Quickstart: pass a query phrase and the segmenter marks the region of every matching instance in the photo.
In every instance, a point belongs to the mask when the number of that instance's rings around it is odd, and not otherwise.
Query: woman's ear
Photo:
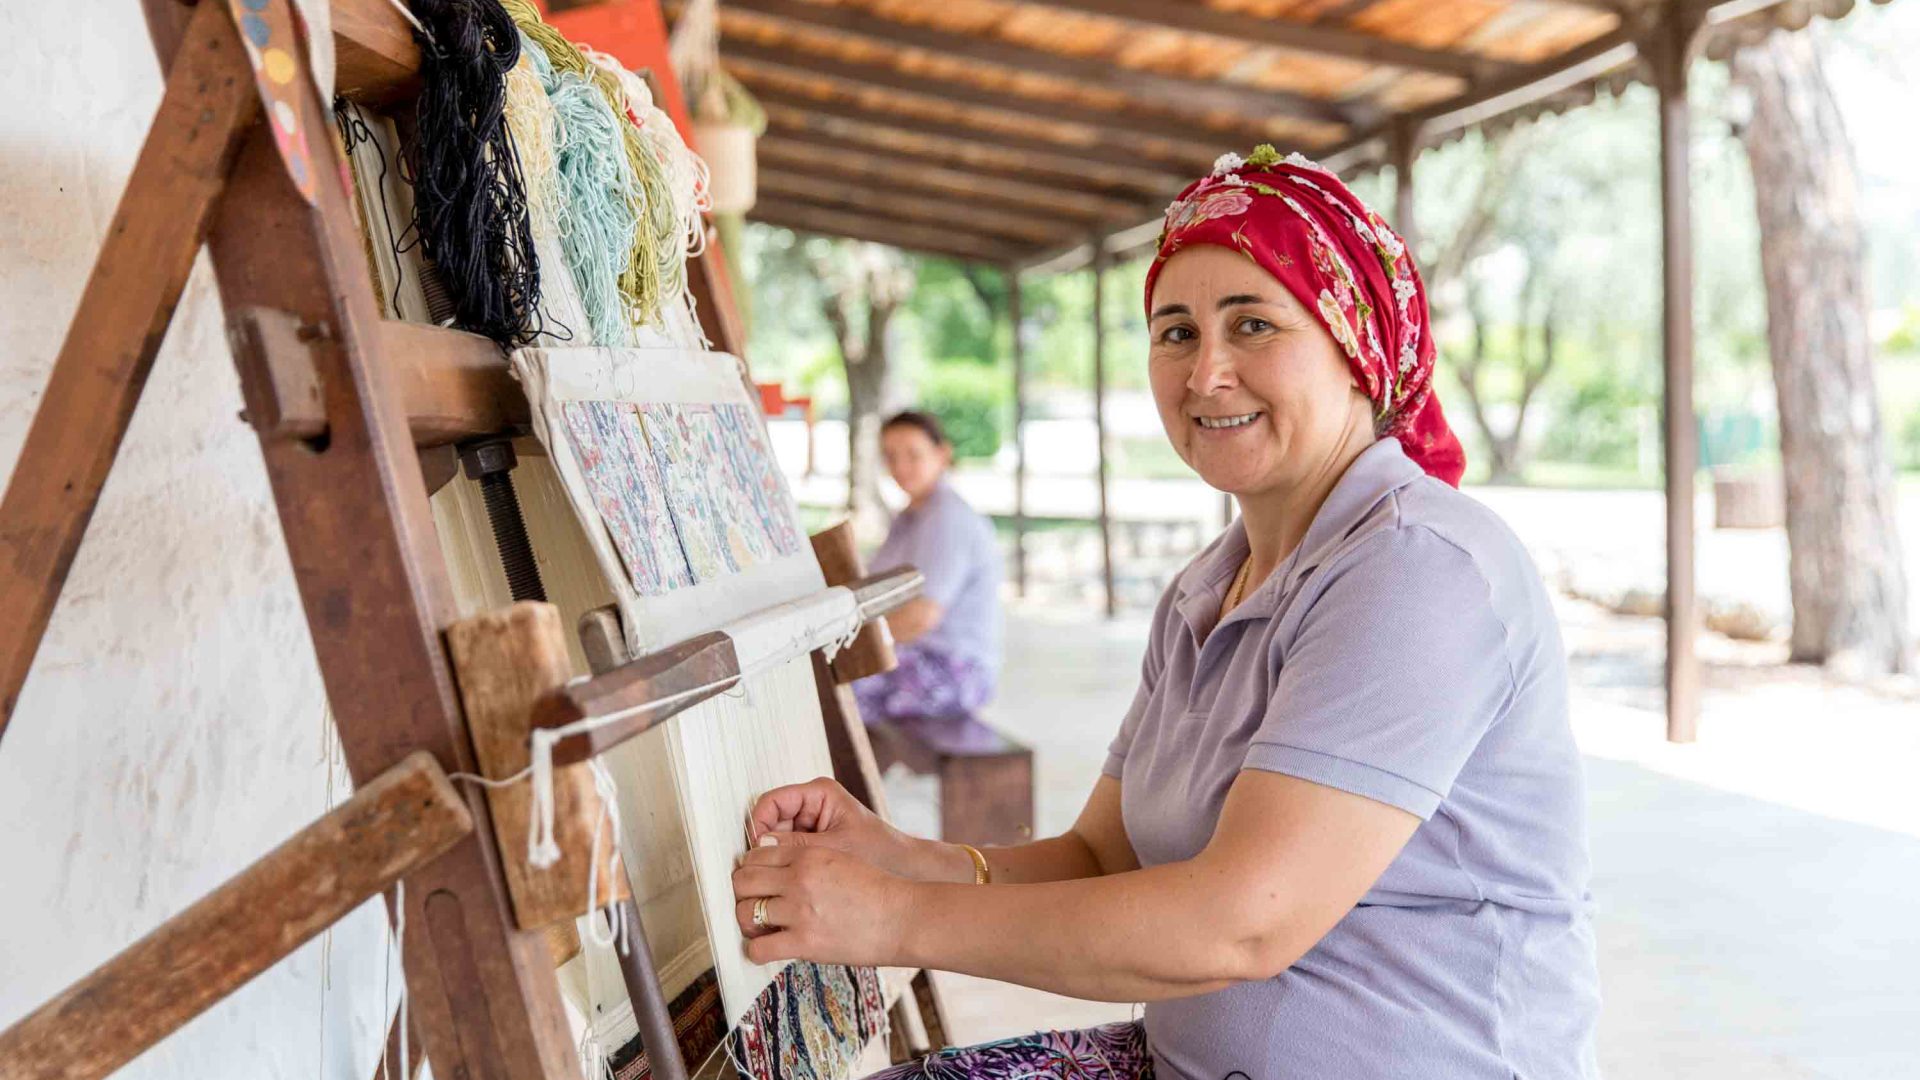
[[[952,443],[950,442],[940,444],[939,449],[940,456],[943,468],[951,468],[954,458],[954,451]]]

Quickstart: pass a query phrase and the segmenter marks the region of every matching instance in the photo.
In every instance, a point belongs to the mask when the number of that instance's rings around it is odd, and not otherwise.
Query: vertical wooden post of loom
[[[1013,406],[1012,426],[1015,456],[1013,484],[1013,569],[1016,594],[1025,597],[1027,589],[1026,517],[1026,494],[1027,462],[1024,429],[1026,406],[1026,362],[1023,332],[1024,323],[1021,273],[1017,266],[1009,265],[1004,271],[1008,293],[1008,315],[1011,331]]]
[[[1093,297],[1092,310],[1093,411],[1097,457],[1096,470],[1097,504],[1105,614],[1111,618],[1117,611],[1108,490],[1109,480],[1104,400],[1105,380],[1105,355],[1104,281],[1109,259],[1106,236],[1098,236],[1093,243],[1092,274]]]
[[[209,232],[209,246],[230,328],[248,311],[274,311],[303,327],[300,363],[310,366],[321,392],[326,431],[308,439],[263,429],[260,443],[326,689],[351,773],[363,785],[414,749],[424,749],[450,769],[474,771],[475,763],[439,633],[454,611],[412,440],[399,372],[382,356],[381,325],[355,216],[338,183],[342,164],[333,138],[309,138],[318,204],[309,206],[290,184],[266,124],[255,123],[243,141]],[[477,826],[471,835],[408,877],[406,960],[411,1012],[437,1075],[485,1080],[579,1078],[580,1071],[542,935],[515,929],[486,805],[476,793],[462,792]],[[235,356],[247,400],[272,398],[264,357]],[[299,97],[298,122],[309,132],[326,133],[332,120],[314,92]],[[222,4],[201,3],[193,26],[213,19],[235,49],[239,38]],[[163,32],[178,19],[157,0],[149,0],[150,23]],[[170,35],[156,31],[156,46],[165,49]]]

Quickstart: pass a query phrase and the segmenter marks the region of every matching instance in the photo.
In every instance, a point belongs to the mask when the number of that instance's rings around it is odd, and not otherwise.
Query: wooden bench
[[[919,774],[939,777],[941,839],[980,845],[1011,845],[1032,839],[1034,790],[1032,750],[970,715],[949,717],[902,720],[872,726],[869,731],[877,761],[883,771],[896,762]]]

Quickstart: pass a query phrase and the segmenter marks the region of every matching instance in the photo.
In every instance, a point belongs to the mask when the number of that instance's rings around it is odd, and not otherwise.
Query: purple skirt
[[[863,720],[869,725],[904,719],[957,717],[970,714],[990,701],[995,686],[991,670],[972,660],[913,644],[898,647],[896,669],[855,681],[853,687]]]
[[[965,1048],[943,1049],[914,1062],[904,1063],[870,1075],[867,1080],[1023,1080],[1152,1080],[1154,1072],[1142,1024],[1135,1022],[1120,1022],[1074,1031],[1051,1031]]]

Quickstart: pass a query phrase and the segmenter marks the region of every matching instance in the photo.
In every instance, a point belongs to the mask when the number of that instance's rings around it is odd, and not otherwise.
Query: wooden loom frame
[[[405,970],[415,1040],[442,1078],[580,1080],[546,935],[518,925],[488,802],[471,784],[454,790],[445,773],[481,771],[445,637],[456,611],[417,451],[504,432],[526,422],[529,410],[498,346],[474,334],[382,319],[351,195],[334,182],[343,163],[332,137],[309,138],[318,195],[310,206],[290,183],[259,104],[253,73],[223,0],[142,0],[167,86],[55,364],[0,510],[0,727],[3,734],[202,241],[209,244],[250,423],[256,428],[331,709],[357,791],[353,798],[0,1035],[0,1077],[100,1077],[118,1068],[364,901],[405,880]],[[364,104],[388,108],[417,92],[418,52],[400,15],[382,0],[333,0],[339,92]],[[699,639],[612,670],[545,702],[564,715],[588,715],[663,697],[727,671],[732,649]],[[814,668],[837,774],[870,805],[879,798],[871,754],[842,670],[815,653]],[[706,258],[689,267],[710,335],[737,354],[739,342],[722,273]],[[671,1080],[687,1075],[665,1008],[646,1008],[635,993],[635,1015],[656,1076]],[[924,971],[910,981],[928,1046],[945,1043],[941,1008]],[[556,747],[557,762],[578,761],[667,718],[663,710],[641,725]],[[315,135],[329,130],[331,112],[310,88],[298,95],[301,126]],[[829,584],[849,583],[851,563],[823,549]],[[110,1019],[115,1039],[90,1038]],[[862,610],[878,616],[905,596]]]

